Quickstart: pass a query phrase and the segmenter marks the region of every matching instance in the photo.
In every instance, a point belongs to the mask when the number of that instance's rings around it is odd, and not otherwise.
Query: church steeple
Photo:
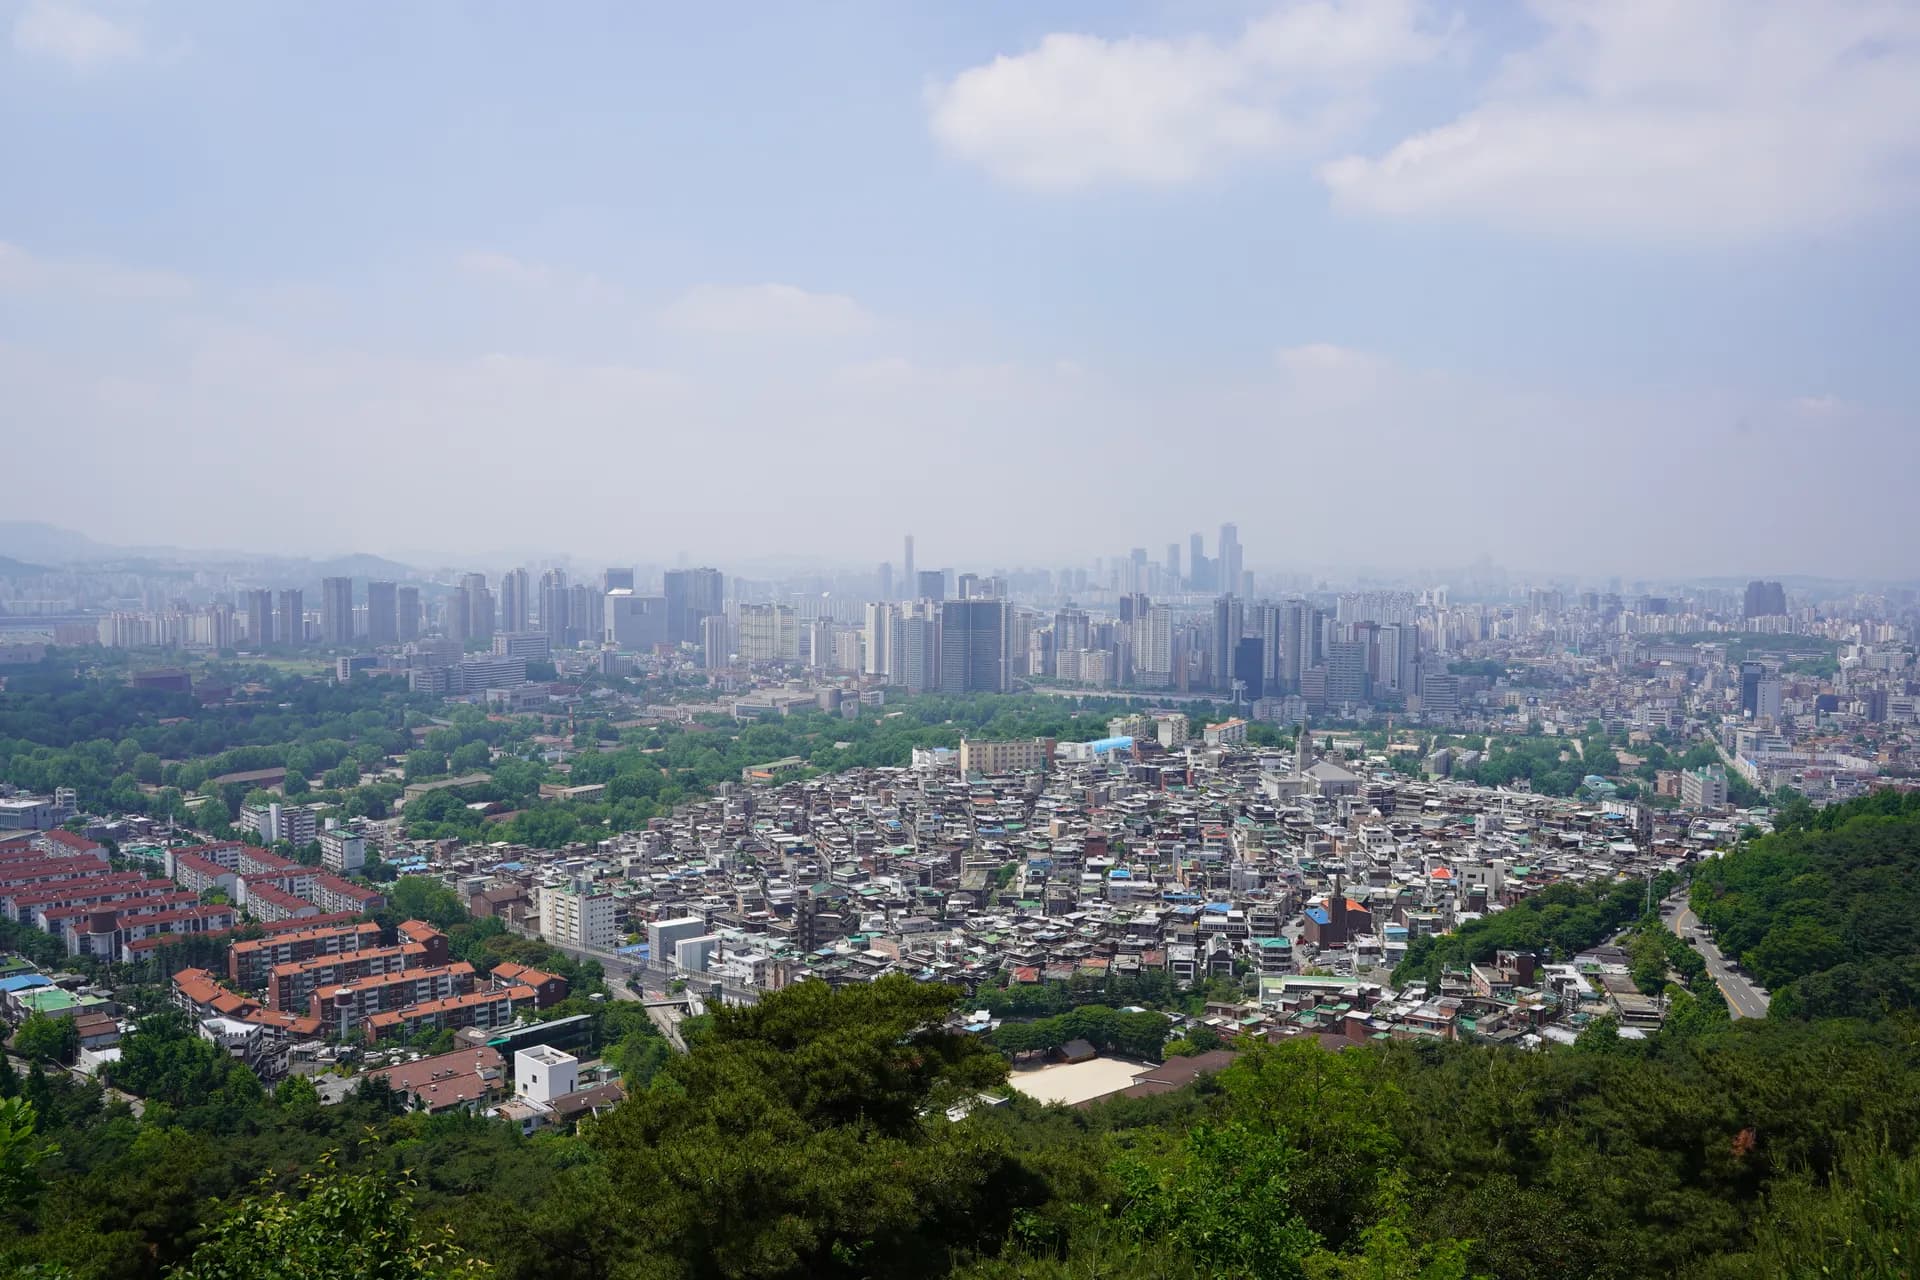
[[[1305,776],[1312,762],[1308,722],[1304,715],[1299,726],[1296,747],[1296,774],[1301,777]]]

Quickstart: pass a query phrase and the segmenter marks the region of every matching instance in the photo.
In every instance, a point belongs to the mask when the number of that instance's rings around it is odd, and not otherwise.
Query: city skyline
[[[1350,0],[1340,3],[911,12],[865,6],[715,29],[697,13],[583,9],[595,40],[530,13],[382,13],[377,20],[30,2],[1,14],[0,143],[16,176],[0,210],[0,360],[12,461],[30,476],[89,459],[89,529],[116,542],[149,541],[153,492],[213,488],[252,549],[307,554],[363,544],[372,511],[389,547],[553,550],[594,559],[623,546],[679,547],[700,526],[703,558],[737,559],[793,544],[852,563],[877,560],[876,523],[993,562],[1090,558],[1117,503],[1154,501],[1171,527],[1211,529],[1226,509],[1271,563],[1417,566],[1516,558],[1577,573],[1909,573],[1901,512],[1917,474],[1920,377],[1897,337],[1920,271],[1903,172],[1920,136],[1920,25],[1911,8],[1770,3],[1658,11]],[[566,514],[502,493],[503,478],[565,475]],[[18,516],[59,520],[69,500],[54,486],[22,486]],[[348,499],[307,503],[295,521],[259,475]],[[766,513],[816,494],[801,540]],[[350,109],[315,110],[346,77],[357,86]],[[979,520],[984,478],[1012,521]]]

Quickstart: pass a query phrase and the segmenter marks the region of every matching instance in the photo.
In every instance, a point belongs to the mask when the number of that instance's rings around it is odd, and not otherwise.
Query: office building
[[[267,589],[252,589],[244,593],[249,642],[256,650],[273,643],[274,637],[273,593]]]
[[[1265,676],[1263,664],[1264,643],[1259,637],[1250,636],[1239,639],[1235,646],[1232,669],[1232,682],[1237,686],[1236,697],[1251,701],[1265,696]]]
[[[330,647],[345,647],[351,645],[354,639],[353,596],[352,578],[346,577],[327,577],[322,580],[321,613],[321,638],[323,645]]]
[[[301,589],[283,589],[278,594],[278,605],[274,631],[276,642],[285,645],[297,647],[305,644],[306,638],[303,593]]]
[[[1188,589],[1196,591],[1206,590],[1211,584],[1210,577],[1207,570],[1207,560],[1204,554],[1204,544],[1203,537],[1199,532],[1190,534],[1189,548]]]
[[[893,567],[891,563],[883,561],[879,564],[877,572],[878,584],[878,599],[890,601],[894,598],[894,584]]]
[[[602,642],[606,628],[606,596],[588,583],[574,584],[570,591],[568,641],[570,647],[585,644],[597,645]]]
[[[636,591],[635,570],[629,567],[622,568],[608,568],[603,571],[602,590],[603,594],[617,590]]]
[[[917,587],[914,553],[914,539],[912,534],[906,534],[904,541],[904,556],[901,583],[904,589],[912,590]]]
[[[939,628],[933,620],[919,613],[898,619],[895,625],[895,642],[891,682],[906,689],[910,693],[926,692],[936,686],[939,669]]]
[[[418,641],[421,631],[421,604],[418,586],[399,586],[395,593],[395,628],[397,640],[402,644]]]
[[[725,667],[731,662],[731,629],[729,621],[724,614],[717,613],[701,620],[701,635],[702,663],[704,668],[711,670]]]
[[[945,693],[1006,692],[1011,688],[1009,606],[999,600],[945,601],[940,610],[940,690]]]
[[[530,576],[525,568],[513,568],[502,574],[499,595],[499,630],[508,633],[524,633],[532,630],[532,601],[530,595]]]
[[[669,597],[636,595],[630,588],[616,588],[607,593],[604,604],[606,624],[605,640],[622,648],[647,653],[670,641],[669,626],[671,602]]]
[[[1740,699],[1742,712],[1750,718],[1759,715],[1759,692],[1761,683],[1766,674],[1765,663],[1758,661],[1743,661],[1740,667]]]
[[[1210,673],[1214,688],[1222,692],[1230,692],[1234,675],[1234,662],[1238,644],[1244,633],[1244,609],[1240,600],[1229,594],[1218,597],[1214,604]]]
[[[1367,701],[1370,693],[1368,674],[1370,647],[1365,640],[1344,639],[1334,641],[1327,646],[1327,671],[1326,698],[1328,705],[1336,707],[1359,704]]]
[[[946,595],[945,586],[946,570],[931,570],[919,572],[916,577],[915,598],[937,602],[943,601]]]
[[[1404,697],[1416,691],[1420,649],[1418,627],[1411,623],[1395,623],[1379,627],[1375,635],[1374,696]]]
[[[1459,694],[1459,677],[1451,674],[1438,672],[1431,674],[1423,674],[1419,684],[1419,700],[1423,715],[1436,718],[1448,718],[1458,714],[1460,709]]]
[[[1283,613],[1278,605],[1260,605],[1253,608],[1248,619],[1248,630],[1262,642],[1262,686],[1269,694],[1277,692],[1281,684]]]
[[[470,631],[472,614],[469,588],[463,585],[454,588],[443,603],[441,634],[462,646],[471,638]]]
[[[490,644],[495,628],[495,613],[494,600],[485,575],[481,573],[468,573],[462,578],[461,585],[466,592],[468,618],[466,632],[468,638]]]
[[[1288,690],[1299,691],[1305,670],[1318,664],[1320,657],[1320,613],[1303,600],[1289,600],[1280,605],[1282,654],[1280,666],[1281,677]]]
[[[724,611],[724,577],[716,568],[704,567],[668,571],[664,578],[665,616],[664,621],[667,642],[675,645],[700,643],[702,619]]]
[[[529,662],[546,662],[551,660],[551,647],[545,633],[533,632],[511,633],[499,632],[493,637],[491,651],[494,656],[519,659]]]
[[[372,580],[367,584],[367,641],[373,646],[397,644],[399,640],[396,583],[384,580]]]
[[[554,650],[571,647],[569,638],[571,596],[565,571],[555,568],[544,572],[540,579],[540,629],[547,637]]]
[[[1757,718],[1778,722],[1782,714],[1785,684],[1779,678],[1763,678],[1758,684],[1755,714]]]
[[[1223,523],[1219,529],[1218,570],[1213,588],[1224,594],[1238,593],[1242,588],[1242,552],[1238,541],[1237,526],[1232,523]]]
[[[1755,581],[1747,583],[1744,599],[1744,615],[1748,618],[1782,615],[1788,613],[1783,585],[1778,582]]]

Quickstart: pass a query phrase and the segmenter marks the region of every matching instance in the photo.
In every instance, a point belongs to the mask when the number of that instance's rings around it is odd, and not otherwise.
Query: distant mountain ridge
[[[159,545],[134,546],[103,543],[79,532],[38,521],[0,521],[0,573],[44,572],[49,567],[68,566],[81,567],[131,561],[189,561],[202,564],[236,561],[252,564],[294,566],[318,576],[347,576],[359,578],[404,578],[416,576],[414,567],[370,553],[350,553],[324,558],[255,553],[235,549],[191,548]]]

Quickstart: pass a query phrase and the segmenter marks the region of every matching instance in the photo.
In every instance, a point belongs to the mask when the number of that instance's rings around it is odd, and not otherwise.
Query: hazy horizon
[[[12,474],[8,517],[81,530],[102,541],[308,555],[543,548],[584,559],[742,564],[793,555],[846,566],[895,561],[910,530],[923,567],[1060,566],[1178,540],[1237,522],[1249,569],[1493,564],[1560,577],[1914,579],[1909,506],[1920,478],[1920,368],[1908,353],[1920,248],[1912,223],[1920,145],[1920,8],[1866,4],[1468,5],[1409,0],[757,10],[732,23],[695,8],[294,10],[16,0],[1,12],[0,425]]]

